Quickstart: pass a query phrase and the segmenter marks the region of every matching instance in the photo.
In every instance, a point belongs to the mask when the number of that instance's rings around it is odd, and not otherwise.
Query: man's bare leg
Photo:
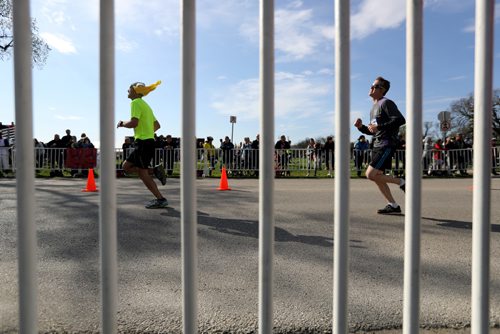
[[[162,194],[159,191],[157,186],[155,182],[151,176],[153,173],[153,168],[143,169],[139,168],[135,166],[131,163],[126,160],[123,164],[123,168],[126,174],[131,174],[136,173],[146,186],[157,199],[163,198]]]
[[[399,185],[401,184],[401,178],[395,178],[384,174],[383,171],[376,169],[369,165],[366,171],[366,177],[371,180],[375,182],[379,188],[379,189],[388,202],[389,203],[396,203],[393,197],[390,189],[387,183],[391,183]]]

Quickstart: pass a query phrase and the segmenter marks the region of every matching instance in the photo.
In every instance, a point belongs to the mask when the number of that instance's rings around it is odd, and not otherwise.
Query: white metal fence
[[[198,176],[211,176],[214,170],[219,170],[224,166],[234,176],[258,176],[259,166],[259,151],[252,149],[234,149],[230,150],[214,149],[209,151],[205,149],[197,149],[195,163]],[[89,168],[99,169],[100,150],[90,149],[34,148],[35,171],[48,171],[51,176],[61,176],[60,172],[64,170],[73,176]],[[333,176],[335,171],[335,162],[333,153],[322,150],[312,151],[305,149],[274,150],[274,168],[278,176],[286,176],[293,172],[305,172],[315,177],[318,171],[325,171]],[[473,169],[473,149],[445,150],[432,150],[425,152],[422,156],[422,169],[424,175],[445,176],[455,173],[466,175]],[[179,173],[181,160],[181,149],[157,149],[152,164],[155,165],[162,164],[169,173]],[[351,170],[363,172],[366,168],[371,159],[372,150],[352,150],[350,154],[350,162]],[[392,168],[386,172],[400,175],[405,175],[406,155],[406,150],[397,150],[393,159]],[[122,163],[134,149],[130,148],[125,150],[115,148],[115,157],[116,171],[122,171]],[[491,171],[496,173],[500,166],[500,147],[491,147]],[[16,156],[14,148],[11,155],[12,171],[16,170]],[[70,162],[67,161],[70,154]]]
[[[19,282],[20,333],[37,333],[37,280],[36,231],[34,215],[34,182],[35,156],[33,150],[32,62],[30,0],[15,0],[13,5],[15,110],[16,114],[16,165],[18,201],[23,200],[17,206]],[[489,328],[490,194],[491,149],[490,145],[492,98],[494,0],[476,0],[475,63],[474,172],[471,330],[473,334],[487,333]],[[407,73],[407,170],[405,233],[405,255],[403,333],[419,333],[420,283],[421,151],[422,97],[422,48],[423,0],[407,0]],[[116,333],[117,293],[116,237],[116,199],[115,188],[116,154],[113,147],[114,133],[114,97],[114,0],[100,1],[100,74],[101,180],[104,190],[100,194],[101,320],[103,333]],[[334,247],[333,332],[339,334],[348,332],[347,275],[349,268],[348,242],[349,210],[349,179],[350,159],[349,153],[350,105],[350,0],[335,0],[335,109],[337,148],[335,155],[336,170],[340,177],[335,178],[334,229]],[[259,221],[259,327],[260,333],[271,334],[273,326],[273,282],[274,180],[275,173],[273,144],[274,132],[274,0],[261,0],[260,34],[261,139],[263,147],[259,152],[259,180],[260,184]],[[195,138],[196,118],[195,60],[196,0],[181,0],[182,86],[182,142],[191,144],[182,147],[181,197],[183,308],[184,333],[197,333],[196,242],[196,191],[194,179],[196,164]],[[451,155],[452,160],[462,167],[466,160]],[[52,156],[56,164],[60,164],[61,155],[56,152]],[[284,165],[290,161],[279,160]]]

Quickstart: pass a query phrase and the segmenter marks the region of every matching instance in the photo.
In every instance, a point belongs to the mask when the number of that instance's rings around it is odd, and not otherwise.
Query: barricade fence
[[[51,176],[61,176],[63,170],[69,172],[72,176],[83,174],[90,168],[99,169],[99,150],[92,148],[42,148],[38,147],[34,149],[35,159],[35,171],[48,170]],[[223,165],[231,176],[257,176],[259,167],[259,151],[252,149],[235,149],[231,150],[215,149],[197,149],[197,170],[198,176],[212,176],[213,171],[220,171]],[[277,176],[287,176],[294,172],[300,172],[316,176],[319,171],[326,171],[328,176],[332,175],[335,169],[334,152],[324,150],[312,151],[305,149],[289,149],[287,150],[275,150],[274,157],[274,165]],[[464,175],[473,167],[473,148],[452,150],[433,150],[422,153],[422,166],[424,174],[440,176],[455,173],[460,173]],[[173,149],[156,149],[153,165],[162,164],[169,175],[178,174],[180,170],[181,152],[178,148]],[[351,150],[351,169],[359,174],[365,170],[371,160],[372,150]],[[406,150],[397,150],[393,158],[392,169],[385,172],[397,175],[404,175]],[[116,169],[119,175],[123,173],[122,164],[134,149],[130,148],[125,150],[116,149]],[[500,147],[493,147],[491,151],[492,159],[492,172],[495,173],[500,166]],[[15,149],[13,149],[11,159],[13,172],[15,170]]]

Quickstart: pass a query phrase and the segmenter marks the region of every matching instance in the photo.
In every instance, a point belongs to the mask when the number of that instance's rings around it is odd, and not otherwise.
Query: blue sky
[[[197,0],[197,137],[213,136],[217,140],[231,134],[230,115],[238,116],[234,128],[234,143],[240,143],[246,135],[253,139],[259,130],[259,0]],[[34,99],[34,137],[46,143],[56,134],[63,135],[66,128],[78,137],[84,131],[94,143],[99,144],[99,64],[98,41],[99,1],[35,0],[32,4],[32,16],[37,19],[40,34],[52,48],[45,67],[33,69]],[[275,136],[285,135],[295,142],[311,137],[323,137],[335,133],[334,114],[334,59],[333,0],[276,0],[275,5],[275,67],[276,73]],[[116,4],[116,73],[115,120],[130,118],[127,90],[130,83],[137,81],[149,83],[162,79],[163,84],[145,98],[152,107],[162,126],[158,134],[181,136],[180,83],[180,0],[118,0]],[[395,101],[405,116],[405,50],[406,0],[351,0],[351,118],[367,119],[371,105],[368,90],[375,77],[381,75],[391,80],[391,89],[387,96]],[[448,109],[451,102],[471,94],[474,86],[474,30],[475,0],[427,0],[424,9],[424,121],[437,121],[438,112]],[[12,59],[0,62],[1,83],[0,96],[3,103],[0,119],[4,124],[15,120],[12,63]],[[500,88],[500,1],[496,1],[495,17],[494,88]],[[120,148],[124,137],[133,133],[131,129],[116,129],[116,146]],[[355,138],[360,134],[352,126],[351,137]]]

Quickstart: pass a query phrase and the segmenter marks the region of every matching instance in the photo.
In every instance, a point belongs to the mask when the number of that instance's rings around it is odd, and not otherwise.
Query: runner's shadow
[[[445,227],[458,228],[472,230],[472,223],[467,221],[449,220],[435,219],[437,218],[422,217],[422,219],[439,222],[437,225]],[[500,233],[500,225],[496,224],[491,224],[491,232],[498,233]]]
[[[258,225],[258,221],[243,219],[227,219],[210,216],[204,212],[198,211],[198,225],[206,226],[211,230],[235,236],[251,237],[252,238],[258,239],[259,235]],[[279,227],[275,227],[275,242],[295,242],[324,247],[333,247],[333,239],[331,238],[318,235],[309,235],[293,234],[284,229]],[[167,212],[161,214],[176,217],[180,217],[180,212],[171,208],[167,208]]]

